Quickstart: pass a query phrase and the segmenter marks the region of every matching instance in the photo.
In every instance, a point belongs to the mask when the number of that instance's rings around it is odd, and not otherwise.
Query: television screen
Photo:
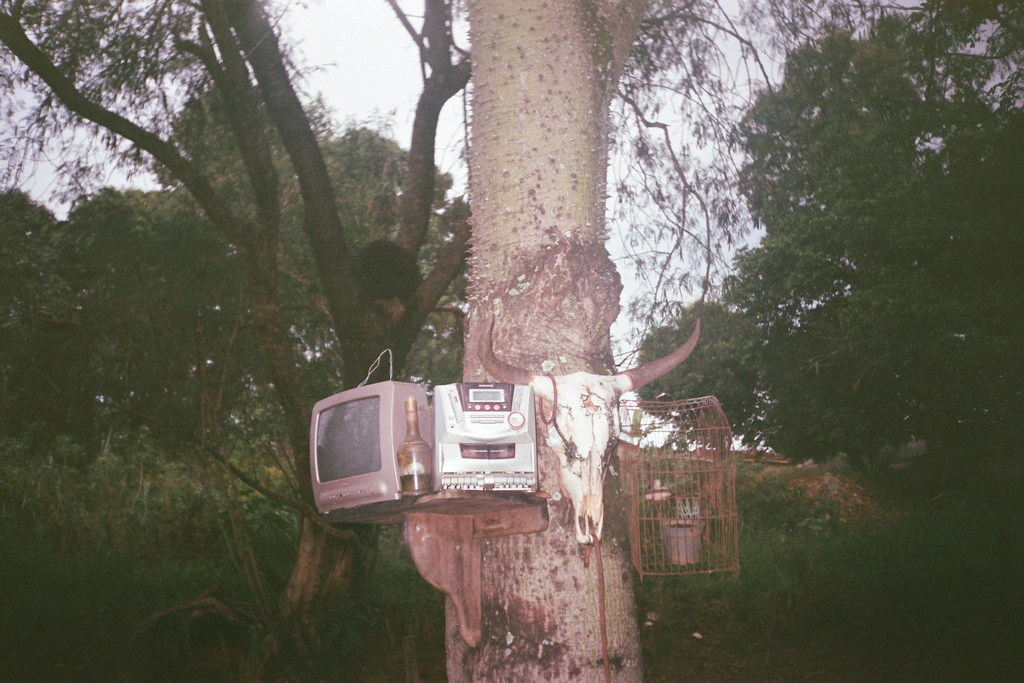
[[[322,412],[317,425],[316,446],[317,471],[322,483],[381,470],[380,433],[380,396],[372,396],[331,407]]]
[[[434,419],[424,388],[414,383],[389,381],[367,385],[344,391],[319,401],[314,405],[310,429],[310,463],[314,500],[320,512],[326,514],[336,510],[401,499],[403,494],[396,454],[406,435],[406,399],[414,398],[418,407],[419,427],[422,438],[429,444],[433,444]]]

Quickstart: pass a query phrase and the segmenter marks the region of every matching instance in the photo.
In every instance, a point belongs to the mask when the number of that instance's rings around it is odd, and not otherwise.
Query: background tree
[[[315,263],[318,283],[338,339],[347,386],[363,379],[367,367],[383,348],[392,347],[400,370],[421,326],[461,267],[469,227],[458,225],[427,276],[396,306],[362,288],[356,274],[357,254],[348,240],[313,122],[299,100],[267,6],[255,1],[186,3],[38,3],[17,1],[0,3],[0,41],[4,46],[0,84],[7,93],[36,93],[34,104],[18,109],[26,152],[41,148],[50,133],[84,125],[102,133],[108,149],[126,163],[141,164],[146,156],[160,167],[166,179],[187,190],[220,233],[237,251],[246,286],[245,298],[284,417],[295,470],[308,483],[307,429],[310,403],[286,324],[278,284],[282,210],[287,201],[273,143],[276,138],[286,153],[282,163],[298,180],[303,229]],[[446,3],[427,0],[423,31],[415,33],[425,65],[424,90],[419,101],[398,229],[389,242],[392,252],[414,265],[430,226],[435,178],[433,151],[437,114],[446,101],[464,86],[469,76],[469,60],[455,58]],[[355,549],[347,536],[328,533],[306,516],[297,563],[281,600],[279,636],[302,653],[317,649],[320,606],[347,583]],[[223,177],[209,156],[189,153],[176,126],[185,105],[197,110],[192,122],[213,120],[230,135],[239,175]],[[304,508],[310,512],[308,485],[304,485]]]
[[[0,310],[3,316],[0,332],[0,428],[3,437],[20,436],[31,439],[35,424],[62,424],[65,430],[94,434],[91,412],[92,397],[82,376],[89,367],[87,346],[83,341],[68,284],[61,275],[59,245],[61,238],[58,222],[50,212],[36,205],[24,193],[13,191],[0,195],[0,272],[5,273],[0,283]]]
[[[641,284],[628,309],[639,340],[655,325],[675,323],[679,304],[716,291],[729,268],[728,250],[746,234],[749,224],[735,186],[737,162],[733,128],[758,87],[772,80],[762,60],[762,49],[769,48],[748,12],[758,4],[750,1],[727,9],[717,2],[649,2],[612,108],[613,145],[611,223],[628,258],[623,261]],[[748,57],[738,64],[737,53]]]
[[[969,443],[1004,444],[1018,436],[1009,414],[1020,406],[1019,376],[1003,354],[1018,348],[1019,325],[1008,313],[1021,298],[1012,285],[1012,265],[1021,257],[1022,236],[1013,216],[1019,214],[1020,173],[1011,171],[1018,157],[995,149],[1020,134],[1020,108],[996,107],[991,94],[992,62],[956,52],[959,43],[946,27],[925,15],[881,20],[863,40],[837,31],[789,56],[784,83],[778,92],[762,94],[742,128],[749,160],[741,178],[752,212],[767,230],[762,245],[741,255],[729,297],[756,326],[761,338],[756,355],[761,390],[766,396],[764,438],[780,451],[799,459],[845,452],[855,460],[869,460],[884,446],[898,446],[913,437],[926,438],[932,453],[945,453]]]
[[[180,453],[194,448],[200,428],[199,399],[208,388],[202,379],[214,376],[231,384],[233,403],[251,377],[243,378],[238,373],[259,370],[250,363],[236,364],[226,377],[229,359],[258,356],[250,330],[240,324],[241,307],[237,260],[189,203],[170,193],[120,193],[108,190],[78,203],[66,221],[58,221],[16,192],[3,196],[6,207],[17,207],[5,223],[5,252],[9,260],[13,288],[6,293],[5,319],[0,339],[5,360],[5,414],[3,437],[40,439],[39,448],[60,434],[95,453],[101,440],[144,431],[167,452]],[[42,223],[26,224],[34,216],[46,216]]]
[[[725,5],[713,0],[651,1],[618,90],[619,98],[613,109],[613,143],[611,224],[626,257],[619,262],[638,284],[628,304],[635,339],[627,345],[635,348],[652,327],[677,323],[678,303],[720,297],[720,285],[730,272],[733,252],[748,240],[753,223],[735,183],[743,160],[737,133],[737,123],[762,90],[775,88],[784,58],[825,25],[855,30],[883,12],[877,3],[852,3],[841,0],[751,0]]]

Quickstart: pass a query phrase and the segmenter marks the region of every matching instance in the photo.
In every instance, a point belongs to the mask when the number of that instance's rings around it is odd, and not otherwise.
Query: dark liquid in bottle
[[[432,478],[432,474],[419,473],[414,474],[402,475],[400,479],[403,495],[415,495],[429,492],[431,490]]]

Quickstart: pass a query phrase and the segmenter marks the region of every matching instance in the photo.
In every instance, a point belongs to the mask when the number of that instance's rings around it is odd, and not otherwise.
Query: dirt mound
[[[884,512],[878,502],[862,487],[845,475],[821,471],[807,471],[794,476],[787,484],[787,488],[800,491],[817,506],[823,508],[827,515],[830,508],[835,511],[839,522],[861,521],[883,516]]]

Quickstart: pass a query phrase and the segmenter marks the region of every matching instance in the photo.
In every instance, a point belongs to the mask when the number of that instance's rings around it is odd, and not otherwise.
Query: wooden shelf
[[[337,509],[324,514],[324,520],[331,524],[403,524],[403,514],[411,511],[424,512],[428,511],[455,514],[484,514],[490,511],[497,514],[510,512],[521,508],[546,507],[546,498],[533,493],[454,490],[445,490],[438,492],[397,500],[380,502],[352,508]]]
[[[446,490],[437,493],[333,511],[324,516],[331,523],[403,524],[403,537],[418,571],[431,584],[445,593],[453,602],[458,616],[461,635],[470,647],[475,647],[481,639],[481,553],[483,539],[544,531],[548,525],[547,499],[535,494],[520,492],[494,492]]]

